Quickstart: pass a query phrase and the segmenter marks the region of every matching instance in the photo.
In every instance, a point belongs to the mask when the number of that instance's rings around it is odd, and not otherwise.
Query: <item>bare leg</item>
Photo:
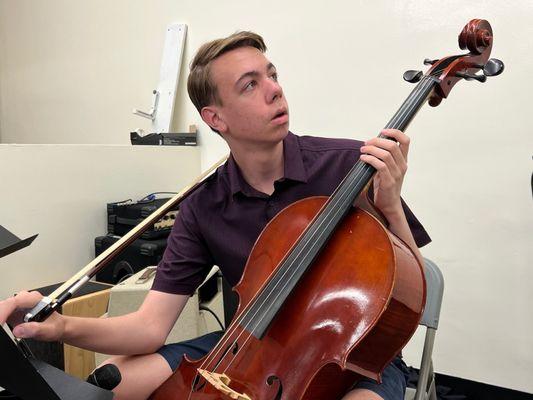
[[[383,400],[383,398],[374,392],[370,390],[359,388],[352,390],[345,395],[341,400]]]
[[[122,376],[121,382],[113,391],[115,400],[146,400],[166,379],[172,375],[172,370],[167,362],[159,353],[136,356],[120,356],[112,357],[101,364],[113,364],[117,366]]]

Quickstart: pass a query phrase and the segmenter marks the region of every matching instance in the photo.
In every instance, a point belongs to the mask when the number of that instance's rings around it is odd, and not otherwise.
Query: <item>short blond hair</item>
[[[190,65],[190,73],[188,77],[187,88],[191,100],[199,112],[206,106],[213,104],[221,105],[222,103],[218,93],[217,88],[210,79],[210,66],[211,62],[223,54],[240,47],[254,47],[264,53],[267,49],[262,37],[254,32],[246,31],[239,31],[227,37],[214,40],[206,43],[199,48]]]

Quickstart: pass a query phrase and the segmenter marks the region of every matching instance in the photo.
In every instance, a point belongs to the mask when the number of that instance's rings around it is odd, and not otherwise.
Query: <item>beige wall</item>
[[[158,147],[110,145],[0,145],[0,181],[2,185],[2,194],[0,200],[0,224],[22,238],[39,233],[32,246],[0,259],[0,270],[3,278],[0,282],[0,299],[24,289],[36,288],[67,280],[94,258],[94,238],[107,233],[106,203],[130,199],[138,200],[151,193],[161,191],[178,191],[189,183],[199,174],[200,166],[199,149],[190,147]]]
[[[400,78],[405,69],[423,68],[422,60],[458,53],[457,34],[470,18],[487,18],[495,30],[494,55],[508,65],[504,74],[485,83],[461,82],[438,109],[424,109],[411,126],[410,169],[403,194],[435,240],[423,252],[441,266],[447,281],[440,328],[435,349],[435,365],[438,372],[532,392],[533,351],[530,283],[533,279],[531,235],[533,224],[530,187],[532,138],[527,118],[530,113],[529,86],[533,29],[533,4],[528,0],[507,3],[499,0],[469,1],[403,1],[397,0],[321,2],[297,1],[156,1],[70,1],[0,0],[0,128],[3,142],[34,143],[126,143],[129,131],[148,124],[129,113],[132,107],[148,108],[158,76],[165,25],[177,21],[190,26],[184,56],[187,64],[194,50],[204,41],[242,29],[252,29],[264,35],[291,106],[291,128],[299,133],[366,138],[377,134],[412,88]],[[182,79],[176,106],[175,130],[182,130],[192,123],[199,123],[203,170],[227,151],[222,141],[202,124],[186,96]],[[413,362],[418,350],[412,345],[405,354]]]

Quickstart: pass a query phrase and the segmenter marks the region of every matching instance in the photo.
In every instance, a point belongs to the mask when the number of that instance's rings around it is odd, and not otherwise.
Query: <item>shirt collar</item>
[[[283,141],[284,151],[284,176],[281,180],[289,180],[306,183],[307,181],[307,173],[305,169],[299,144],[298,137],[289,131]],[[248,196],[265,196],[253,188],[245,181],[239,167],[231,154],[227,163],[227,172],[230,188],[232,195],[241,192]]]
[[[298,136],[290,132],[289,132],[284,141],[284,178],[299,182],[306,183],[307,181],[307,173],[305,169],[301,152]]]

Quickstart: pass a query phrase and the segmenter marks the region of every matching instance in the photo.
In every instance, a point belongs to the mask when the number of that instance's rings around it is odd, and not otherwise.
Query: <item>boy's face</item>
[[[239,141],[243,144],[266,144],[277,143],[285,137],[288,131],[289,121],[288,106],[281,87],[278,82],[276,69],[258,49],[251,47],[242,47],[228,52],[213,61],[211,65],[210,75],[212,82],[217,88],[222,105],[216,105],[208,106],[216,116],[214,120],[215,127],[228,142]]]

